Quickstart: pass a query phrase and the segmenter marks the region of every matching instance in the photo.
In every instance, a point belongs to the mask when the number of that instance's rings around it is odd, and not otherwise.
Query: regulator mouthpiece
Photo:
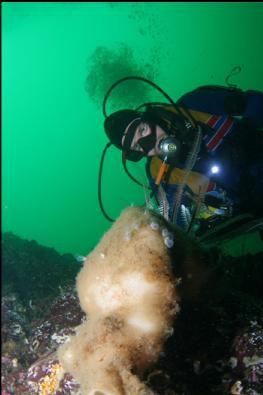
[[[179,154],[181,145],[178,139],[177,140],[174,136],[170,136],[165,138],[164,138],[160,141],[159,145],[160,153],[159,155],[160,159],[165,160],[167,163],[174,162],[175,159],[179,157]]]

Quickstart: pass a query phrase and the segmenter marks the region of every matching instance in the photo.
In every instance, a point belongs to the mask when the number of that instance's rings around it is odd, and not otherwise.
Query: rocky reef
[[[41,246],[34,240],[24,240],[10,232],[2,234],[1,244],[2,250],[2,285],[3,295],[16,294],[19,299],[26,305],[42,304],[41,315],[43,318],[43,311],[50,305],[50,300],[59,295],[61,286],[65,284],[74,284],[76,276],[80,268],[80,266],[72,254],[59,254],[55,249]]]

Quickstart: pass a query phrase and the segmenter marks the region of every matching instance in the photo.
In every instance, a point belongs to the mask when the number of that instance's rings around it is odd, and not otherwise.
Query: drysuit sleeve
[[[234,88],[205,86],[196,89],[186,94],[179,99],[176,104],[182,107],[198,111],[217,115],[240,116],[253,122],[258,129],[263,129],[263,92],[252,90],[244,91]]]
[[[245,92],[246,98],[246,106],[243,115],[244,118],[250,119],[254,121],[255,125],[258,129],[263,129],[263,92],[253,90],[249,90]]]

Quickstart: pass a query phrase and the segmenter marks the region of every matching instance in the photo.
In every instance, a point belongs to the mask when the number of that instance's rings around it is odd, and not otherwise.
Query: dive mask
[[[156,141],[156,127],[153,125],[148,124],[151,129],[151,133],[148,135],[139,139],[138,140],[136,144],[137,144],[142,148],[143,152],[141,151],[137,151],[134,149],[130,149],[137,127],[141,124],[139,123],[144,123],[141,119],[137,119],[132,123],[127,132],[123,144],[123,146],[126,158],[132,161],[137,161],[139,160],[143,157],[148,155],[149,151],[151,151],[154,147],[155,149]]]

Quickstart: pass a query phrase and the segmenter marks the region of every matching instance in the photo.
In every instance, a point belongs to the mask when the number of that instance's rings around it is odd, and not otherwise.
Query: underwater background
[[[35,240],[42,245],[56,249],[60,253],[68,253],[86,255],[97,243],[104,233],[112,225],[103,216],[98,203],[98,176],[101,154],[107,142],[103,127],[102,103],[106,92],[114,82],[123,77],[134,75],[148,78],[159,85],[175,100],[185,93],[201,85],[213,84],[224,85],[226,77],[235,66],[241,67],[241,73],[232,77],[231,82],[243,89],[263,90],[263,28],[263,2],[216,3],[120,2],[2,2],[2,187],[2,232],[11,232],[26,240]],[[109,217],[116,218],[124,208],[131,204],[143,204],[145,200],[144,190],[129,179],[122,168],[120,151],[111,147],[105,160],[102,182],[103,204]],[[166,101],[159,93],[142,82],[128,81],[116,88],[108,100],[107,111],[135,107],[147,101]],[[236,239],[226,247],[234,254],[262,250],[262,243],[257,234]],[[128,168],[137,179],[146,182],[143,163],[129,163]]]
[[[232,75],[228,82],[246,90],[252,89],[263,91],[263,2],[228,3],[150,2],[2,2],[2,238],[1,242],[3,269],[1,313],[2,356],[2,395],[71,395],[79,393],[79,384],[69,374],[52,376],[58,366],[55,354],[58,349],[87,317],[81,308],[76,288],[76,277],[81,269],[84,255],[89,254],[112,224],[103,216],[98,199],[98,177],[102,153],[108,141],[104,132],[103,99],[111,85],[121,78],[133,75],[148,78],[157,84],[176,101],[182,95],[202,85],[226,85],[228,76],[233,69],[241,71]],[[162,354],[157,362],[142,378],[157,395],[263,395],[263,264],[263,244],[257,232],[222,243],[222,251],[208,247],[203,263],[207,264],[207,274],[200,300],[183,302]],[[105,211],[114,220],[129,204],[144,205],[146,192],[129,178],[122,167],[120,151],[111,146],[105,158],[102,179],[102,199]],[[136,107],[148,101],[166,101],[155,89],[133,79],[122,84],[112,91],[106,106],[107,113],[120,109]],[[146,183],[144,162],[126,164],[132,175],[142,183]]]

